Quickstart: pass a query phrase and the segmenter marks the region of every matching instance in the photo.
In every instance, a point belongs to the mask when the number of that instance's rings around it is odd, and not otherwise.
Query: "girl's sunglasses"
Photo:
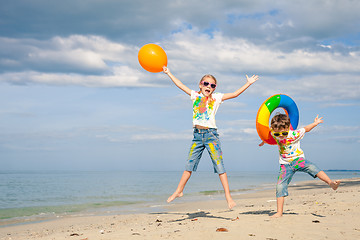
[[[204,81],[201,83],[205,86],[208,86],[210,84],[211,89],[212,88],[215,89],[217,85],[215,84],[211,84],[209,82]]]
[[[288,131],[283,131],[285,132],[273,132],[273,135],[277,137],[281,135],[283,136],[287,136],[288,135]]]

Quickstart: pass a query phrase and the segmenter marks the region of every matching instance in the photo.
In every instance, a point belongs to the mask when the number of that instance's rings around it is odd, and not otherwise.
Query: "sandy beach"
[[[360,177],[352,179],[343,179],[339,189],[335,192],[322,182],[317,180],[292,184],[289,189],[289,196],[285,200],[284,217],[274,219],[269,217],[276,212],[275,190],[268,190],[234,196],[237,206],[232,210],[227,209],[226,201],[181,202],[177,200],[165,207],[167,211],[142,214],[120,215],[111,216],[69,217],[63,217],[56,220],[0,227],[0,240],[14,240],[37,239],[41,240],[60,239],[85,240],[136,239],[255,239],[273,240],[292,239],[347,239],[351,240],[360,239]]]

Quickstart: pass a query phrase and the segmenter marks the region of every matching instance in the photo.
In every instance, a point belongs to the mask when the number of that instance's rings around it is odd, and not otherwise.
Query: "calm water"
[[[121,213],[155,211],[161,211],[161,206],[166,204],[166,199],[175,189],[181,176],[182,172],[57,172],[0,172],[0,220],[3,224],[10,219],[20,219],[30,216],[34,217],[39,216],[45,217],[66,214],[90,213],[103,212],[121,214]],[[185,197],[176,201],[187,201],[223,198],[222,187],[217,174],[209,172],[197,172],[192,175],[185,189]],[[273,188],[277,178],[277,172],[228,172],[230,187],[234,195],[256,190]],[[360,176],[360,172],[327,172],[331,178],[351,178]],[[313,179],[305,173],[299,173],[294,176],[293,182]]]

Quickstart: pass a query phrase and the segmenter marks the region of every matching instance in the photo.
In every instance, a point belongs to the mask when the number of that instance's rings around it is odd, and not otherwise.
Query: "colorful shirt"
[[[191,93],[191,99],[193,102],[193,127],[195,127],[195,125],[199,125],[204,127],[213,128],[217,128],[216,126],[215,115],[219,107],[222,102],[222,98],[224,94],[220,93],[213,93],[210,100],[201,93],[195,92],[197,91],[192,90]]]
[[[300,141],[304,136],[305,132],[305,128],[301,128],[297,130],[290,130],[288,135],[286,139],[281,140],[275,137],[274,138],[278,144],[280,157],[279,158],[279,163],[282,164],[288,164],[291,162],[300,158],[305,158],[304,153],[300,147]]]

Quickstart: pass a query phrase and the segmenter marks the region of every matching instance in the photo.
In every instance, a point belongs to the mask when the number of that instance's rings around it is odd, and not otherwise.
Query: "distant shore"
[[[226,209],[226,200],[215,200],[199,202],[183,202],[175,200],[173,203],[166,205],[166,211],[138,214],[99,216],[80,216],[62,217],[55,220],[4,227],[0,228],[0,240],[29,239],[37,239],[41,240],[60,239],[88,240],[97,239],[182,239],[278,239],[360,239],[360,177],[350,179],[343,179],[340,188],[335,192],[322,182],[318,180],[295,183],[289,189],[289,196],[285,200],[284,216],[276,220],[269,217],[276,212],[276,201],[273,189],[237,195],[233,196],[238,205],[232,210]]]

